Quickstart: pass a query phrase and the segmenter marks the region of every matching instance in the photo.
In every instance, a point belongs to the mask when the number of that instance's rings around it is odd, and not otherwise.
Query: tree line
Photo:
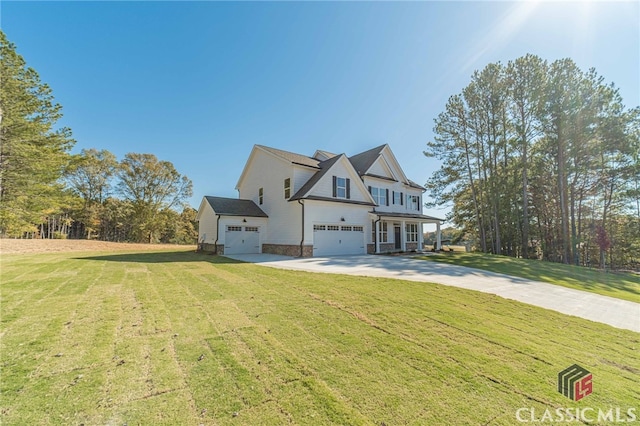
[[[158,160],[153,154],[128,153],[120,162],[110,151],[92,149],[84,150],[79,154],[71,154],[74,143],[70,129],[55,127],[62,116],[61,106],[56,103],[50,87],[41,82],[37,72],[28,66],[22,56],[17,53],[15,45],[0,30],[0,76],[2,87],[0,94],[0,237],[72,238],[96,238],[109,241],[158,242],[191,244],[196,242],[197,234],[194,209],[185,204],[185,200],[192,195],[192,183],[187,177],[180,174],[170,162]]]
[[[460,93],[450,97],[444,109],[435,120],[434,141],[428,142],[424,155],[441,160],[443,166],[430,177],[427,187],[432,198],[431,206],[447,204],[453,208],[450,218],[461,231],[472,236],[475,247],[482,252],[529,258],[537,258],[570,264],[634,269],[640,260],[640,108],[626,108],[617,87],[608,83],[593,68],[583,72],[571,59],[561,59],[550,63],[534,55],[527,55],[505,64],[493,63],[473,73],[470,83]]]

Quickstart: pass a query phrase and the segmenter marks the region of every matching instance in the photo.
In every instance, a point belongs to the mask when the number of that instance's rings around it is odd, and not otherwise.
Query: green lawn
[[[511,257],[477,253],[450,253],[444,252],[421,257],[426,260],[434,261],[476,268],[549,283],[571,288],[592,292],[608,296],[640,303],[640,276],[631,273],[611,272],[605,272],[595,269],[534,260],[517,259]]]
[[[183,251],[175,252],[9,255],[2,256],[1,424],[5,425],[80,424],[138,425],[261,424],[335,424],[514,425],[517,408],[533,407],[539,417],[548,409],[563,407],[628,408],[637,407],[640,394],[640,334],[595,323],[484,294],[439,285],[383,279],[285,271],[236,262],[223,258]],[[556,373],[576,362],[594,373],[594,393],[575,403],[556,391]]]

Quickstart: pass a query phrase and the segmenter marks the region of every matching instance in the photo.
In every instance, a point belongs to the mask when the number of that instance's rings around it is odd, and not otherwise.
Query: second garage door
[[[314,224],[314,256],[331,255],[358,254],[365,254],[364,231],[364,227],[357,225],[321,224]]]
[[[225,233],[225,254],[247,254],[258,253],[260,252],[259,227],[255,226],[227,226]]]

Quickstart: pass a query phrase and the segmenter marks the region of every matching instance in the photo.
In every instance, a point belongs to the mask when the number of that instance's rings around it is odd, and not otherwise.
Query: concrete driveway
[[[510,299],[613,326],[613,327],[640,332],[640,304],[592,293],[471,268],[421,260],[402,256],[380,256],[368,255],[297,258],[265,254],[253,255],[228,255],[229,258],[276,268],[304,271],[402,279],[406,280],[436,283],[489,293]]]

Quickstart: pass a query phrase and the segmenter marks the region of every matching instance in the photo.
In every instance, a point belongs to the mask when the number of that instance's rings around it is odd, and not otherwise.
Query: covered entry
[[[332,255],[365,254],[364,226],[359,225],[328,224],[314,224],[313,231],[313,256]]]

